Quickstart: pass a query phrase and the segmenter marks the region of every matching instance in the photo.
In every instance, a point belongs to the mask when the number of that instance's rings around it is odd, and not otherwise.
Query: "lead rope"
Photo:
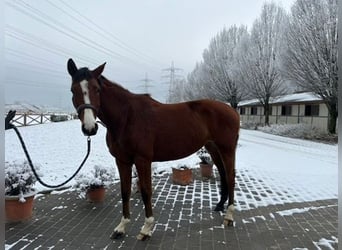
[[[91,140],[90,136],[88,136],[87,141],[87,151],[86,155],[81,164],[73,175],[68,179],[62,183],[57,185],[51,185],[44,182],[38,175],[33,165],[32,161],[28,152],[26,146],[20,133],[16,126],[15,127],[12,123],[11,125],[11,129],[12,127],[15,131],[21,143],[23,149],[28,161],[32,171],[34,174],[39,183],[40,183],[44,186],[50,188],[58,188],[66,184],[70,181],[76,176],[83,166],[87,159],[89,155],[91,147]]]

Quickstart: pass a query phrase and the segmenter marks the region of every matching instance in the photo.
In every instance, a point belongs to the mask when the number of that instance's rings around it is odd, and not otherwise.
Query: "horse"
[[[219,172],[221,184],[220,200],[216,206],[215,211],[224,211],[224,205],[228,198],[228,204],[223,223],[227,226],[233,226],[235,171],[235,156],[240,126],[240,118],[235,109],[224,103],[212,100],[198,100],[174,104],[162,104],[147,94],[134,94],[115,82],[110,81],[102,75],[106,62],[93,70],[86,68],[78,68],[73,60],[69,59],[67,63],[67,68],[72,80],[71,88],[73,104],[78,113],[84,135],[89,136],[95,135],[98,129],[96,117],[107,127],[106,142],[111,154],[115,159],[119,171],[122,202],[122,219],[111,235],[112,239],[122,238],[125,234],[125,229],[130,220],[129,204],[131,192],[132,165],[136,165],[141,190],[141,194],[145,209],[145,222],[137,238],[142,241],[152,236],[154,224],[152,205],[151,163],[155,161],[166,161],[179,159],[194,153],[204,146],[211,156]]]

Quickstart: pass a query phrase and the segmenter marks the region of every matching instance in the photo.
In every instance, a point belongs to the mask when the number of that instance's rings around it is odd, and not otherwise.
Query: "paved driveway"
[[[6,249],[183,249],[247,249],[337,249],[337,199],[297,203],[290,203],[257,207],[235,212],[235,227],[226,228],[222,225],[223,215],[212,210],[218,199],[219,178],[215,175],[211,180],[202,180],[196,171],[193,183],[185,187],[172,184],[171,176],[165,173],[153,178],[154,192],[153,200],[156,223],[152,237],[148,240],[143,242],[135,240],[144,222],[144,212],[140,194],[133,194],[131,202],[131,222],[127,229],[127,235],[121,240],[112,241],[109,237],[114,227],[121,221],[121,198],[118,184],[114,185],[107,193],[105,202],[100,204],[90,203],[79,198],[76,192],[67,191],[57,194],[50,194],[40,195],[35,201],[34,216],[30,221],[23,223],[6,223]],[[237,177],[239,184],[236,189],[237,193],[244,193],[249,184],[243,185],[243,181],[238,170]],[[257,199],[263,199],[255,194]],[[246,195],[255,195],[250,192]]]

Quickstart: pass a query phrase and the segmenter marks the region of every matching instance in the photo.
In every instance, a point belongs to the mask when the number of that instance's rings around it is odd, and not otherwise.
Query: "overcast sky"
[[[179,76],[186,78],[187,74],[192,71],[196,63],[202,60],[202,53],[214,36],[225,27],[233,25],[246,25],[251,28],[254,20],[259,17],[264,0],[140,0],[130,1],[104,0],[100,1],[86,0],[38,0],[32,1],[24,0],[7,0],[5,4],[5,64],[6,68],[5,91],[5,103],[12,103],[16,101],[66,108],[71,107],[70,78],[66,70],[66,61],[72,57],[78,66],[93,68],[107,61],[103,75],[110,79],[119,83],[133,92],[142,93],[146,73],[150,81],[148,90],[152,96],[160,101],[165,101],[167,94],[169,69],[173,61]],[[288,12],[294,0],[277,0]]]

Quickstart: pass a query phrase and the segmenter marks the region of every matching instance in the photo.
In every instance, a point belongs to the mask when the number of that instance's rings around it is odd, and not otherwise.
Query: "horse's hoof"
[[[225,219],[224,220],[224,226],[233,227],[234,225],[234,221],[233,220]]]
[[[110,239],[114,240],[119,239],[120,239],[124,237],[124,233],[122,232],[115,231],[111,234]]]
[[[224,206],[216,205],[215,209],[213,210],[216,212],[224,212]]]
[[[143,241],[147,240],[152,236],[148,235],[145,235],[141,233],[140,232],[137,236],[137,239]]]

